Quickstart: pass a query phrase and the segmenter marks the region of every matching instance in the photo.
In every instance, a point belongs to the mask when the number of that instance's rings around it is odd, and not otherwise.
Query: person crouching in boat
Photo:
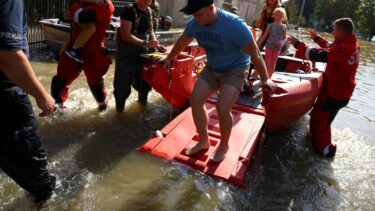
[[[219,115],[219,121],[221,136],[221,140],[218,148],[211,160],[214,162],[220,162],[224,159],[225,154],[229,147],[228,143],[232,128],[233,120],[230,110],[242,90],[244,84],[247,79],[250,63],[250,56],[261,77],[262,84],[271,88],[275,88],[276,84],[269,79],[265,65],[255,41],[250,30],[245,21],[236,15],[230,13],[216,8],[213,4],[214,0],[189,0],[186,6],[181,11],[188,15],[193,15],[193,19],[187,23],[184,33],[178,39],[169,55],[162,60],[167,64],[170,64],[174,57],[192,42],[195,38],[201,47],[205,49],[207,56],[207,64],[199,76],[194,88],[190,101],[194,122],[200,138],[198,143],[186,151],[187,155],[192,155],[202,150],[206,150],[210,147],[208,138],[207,125],[208,119],[205,107],[205,103],[212,93],[218,90],[220,94],[217,105],[217,111]]]
[[[317,35],[315,29],[308,29],[309,36],[322,48],[309,48],[306,44],[294,37],[289,37],[288,40],[299,50],[305,53],[307,59],[319,62],[326,62],[327,66],[323,76],[323,85],[321,91],[310,115],[310,129],[312,136],[312,146],[317,152],[325,156],[334,156],[336,151],[336,145],[331,142],[331,124],[340,109],[347,105],[352,95],[356,84],[355,77],[359,62],[359,53],[360,49],[355,35],[353,21],[349,18],[342,18],[335,21],[332,33],[335,39],[333,43],[329,42]]]
[[[124,8],[121,17],[121,24],[118,31],[114,83],[114,94],[117,111],[122,112],[124,109],[126,100],[129,96],[131,92],[131,85],[138,91],[138,102],[143,105],[146,105],[148,94],[151,89],[151,86],[141,78],[141,74],[145,61],[140,55],[149,53],[149,49],[157,48],[160,51],[165,52],[165,47],[161,46],[156,38],[153,26],[158,21],[154,19],[153,10],[150,8],[151,0],[137,0],[136,3],[129,7]]]

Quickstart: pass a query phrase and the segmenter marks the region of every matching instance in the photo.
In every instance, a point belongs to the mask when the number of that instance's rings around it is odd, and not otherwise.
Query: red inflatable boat
[[[234,124],[229,143],[229,149],[224,160],[220,163],[210,162],[210,158],[215,151],[220,139],[220,133],[216,108],[217,93],[213,95],[206,105],[209,118],[209,137],[211,146],[208,151],[196,154],[190,157],[186,155],[186,149],[199,139],[192,117],[191,108],[187,109],[159,131],[138,150],[147,152],[167,159],[179,161],[211,176],[223,179],[238,186],[244,187],[243,179],[250,165],[256,156],[257,148],[265,137],[265,133],[273,133],[288,128],[311,109],[320,90],[322,82],[322,73],[316,68],[309,68],[308,63],[300,59],[286,56],[280,56],[276,66],[276,71],[272,77],[273,81],[277,83],[279,87],[275,92],[262,99],[262,92],[259,83],[255,82],[251,92],[245,92],[241,94],[231,111],[234,119]],[[204,50],[195,44],[191,45],[174,60],[170,68],[163,68],[162,64],[151,62],[145,66],[142,77],[173,106],[180,109],[187,108],[191,93],[198,75],[204,66],[206,59]],[[306,71],[297,70],[304,69]]]

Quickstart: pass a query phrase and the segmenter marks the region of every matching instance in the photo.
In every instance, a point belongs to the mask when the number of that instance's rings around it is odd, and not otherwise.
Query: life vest
[[[149,52],[149,51],[150,50],[143,46],[137,46],[126,42],[122,40],[121,36],[117,36],[117,44],[116,59],[130,58],[135,62],[137,62],[137,60],[141,59],[139,55],[141,54],[145,54]],[[146,8],[150,18],[149,19],[149,27],[148,34],[142,34],[138,33],[138,32],[140,25],[141,18],[138,13],[136,8],[135,5],[131,5],[132,10],[134,11],[135,17],[133,28],[133,31],[130,33],[140,39],[144,40],[148,40],[149,39],[149,35],[154,32],[153,25],[153,12],[151,8],[150,7]],[[117,32],[119,35],[120,31],[120,28],[118,28]]]
[[[141,18],[140,18],[136,8],[133,4],[132,8],[134,12],[135,16],[133,32],[134,34],[138,34],[138,30],[140,25],[140,22]],[[148,6],[147,11],[148,13],[150,18],[149,19],[149,34],[151,34],[152,33],[154,29],[153,28],[153,20],[154,22],[153,10],[149,7]]]

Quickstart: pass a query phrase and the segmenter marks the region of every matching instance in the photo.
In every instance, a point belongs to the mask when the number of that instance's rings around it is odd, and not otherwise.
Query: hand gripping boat
[[[208,128],[210,147],[208,151],[195,154],[191,156],[186,155],[187,148],[197,142],[199,138],[193,121],[191,108],[188,108],[155,134],[152,138],[138,149],[142,151],[171,160],[175,160],[185,164],[208,175],[225,180],[240,187],[245,187],[244,178],[250,165],[253,170],[259,147],[265,137],[265,133],[273,133],[291,126],[311,109],[320,90],[322,82],[322,72],[317,71],[306,73],[302,71],[298,74],[289,72],[294,72],[299,68],[308,66],[303,60],[286,56],[280,56],[276,67],[278,71],[271,77],[280,87],[271,95],[263,93],[263,100],[260,86],[254,83],[251,96],[248,92],[241,94],[231,110],[234,122],[229,144],[229,148],[223,161],[219,163],[215,163],[210,160],[220,141],[220,133],[216,105],[217,94],[213,95],[206,103],[207,112],[209,117]],[[142,77],[173,106],[180,109],[188,107],[188,100],[191,94],[198,75],[204,66],[206,59],[204,50],[196,45],[190,45],[187,49],[178,55],[169,68],[164,67],[159,63],[149,62],[144,68]]]

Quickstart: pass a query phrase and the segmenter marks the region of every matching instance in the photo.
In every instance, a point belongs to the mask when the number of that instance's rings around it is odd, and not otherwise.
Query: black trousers
[[[147,94],[151,90],[151,86],[145,81],[141,77],[142,72],[143,68],[145,62],[138,56],[128,57],[116,58],[115,74],[114,79],[114,91],[115,97],[121,98],[125,100],[128,98],[131,92],[131,85],[135,89],[141,94]]]
[[[33,196],[37,202],[44,200],[50,196],[55,186],[55,177],[49,174],[47,170],[47,159],[45,151],[41,148],[41,138],[38,132],[38,125],[33,112],[32,106],[26,93],[20,87],[12,87],[5,90],[0,90],[0,149],[0,168],[19,185]]]

